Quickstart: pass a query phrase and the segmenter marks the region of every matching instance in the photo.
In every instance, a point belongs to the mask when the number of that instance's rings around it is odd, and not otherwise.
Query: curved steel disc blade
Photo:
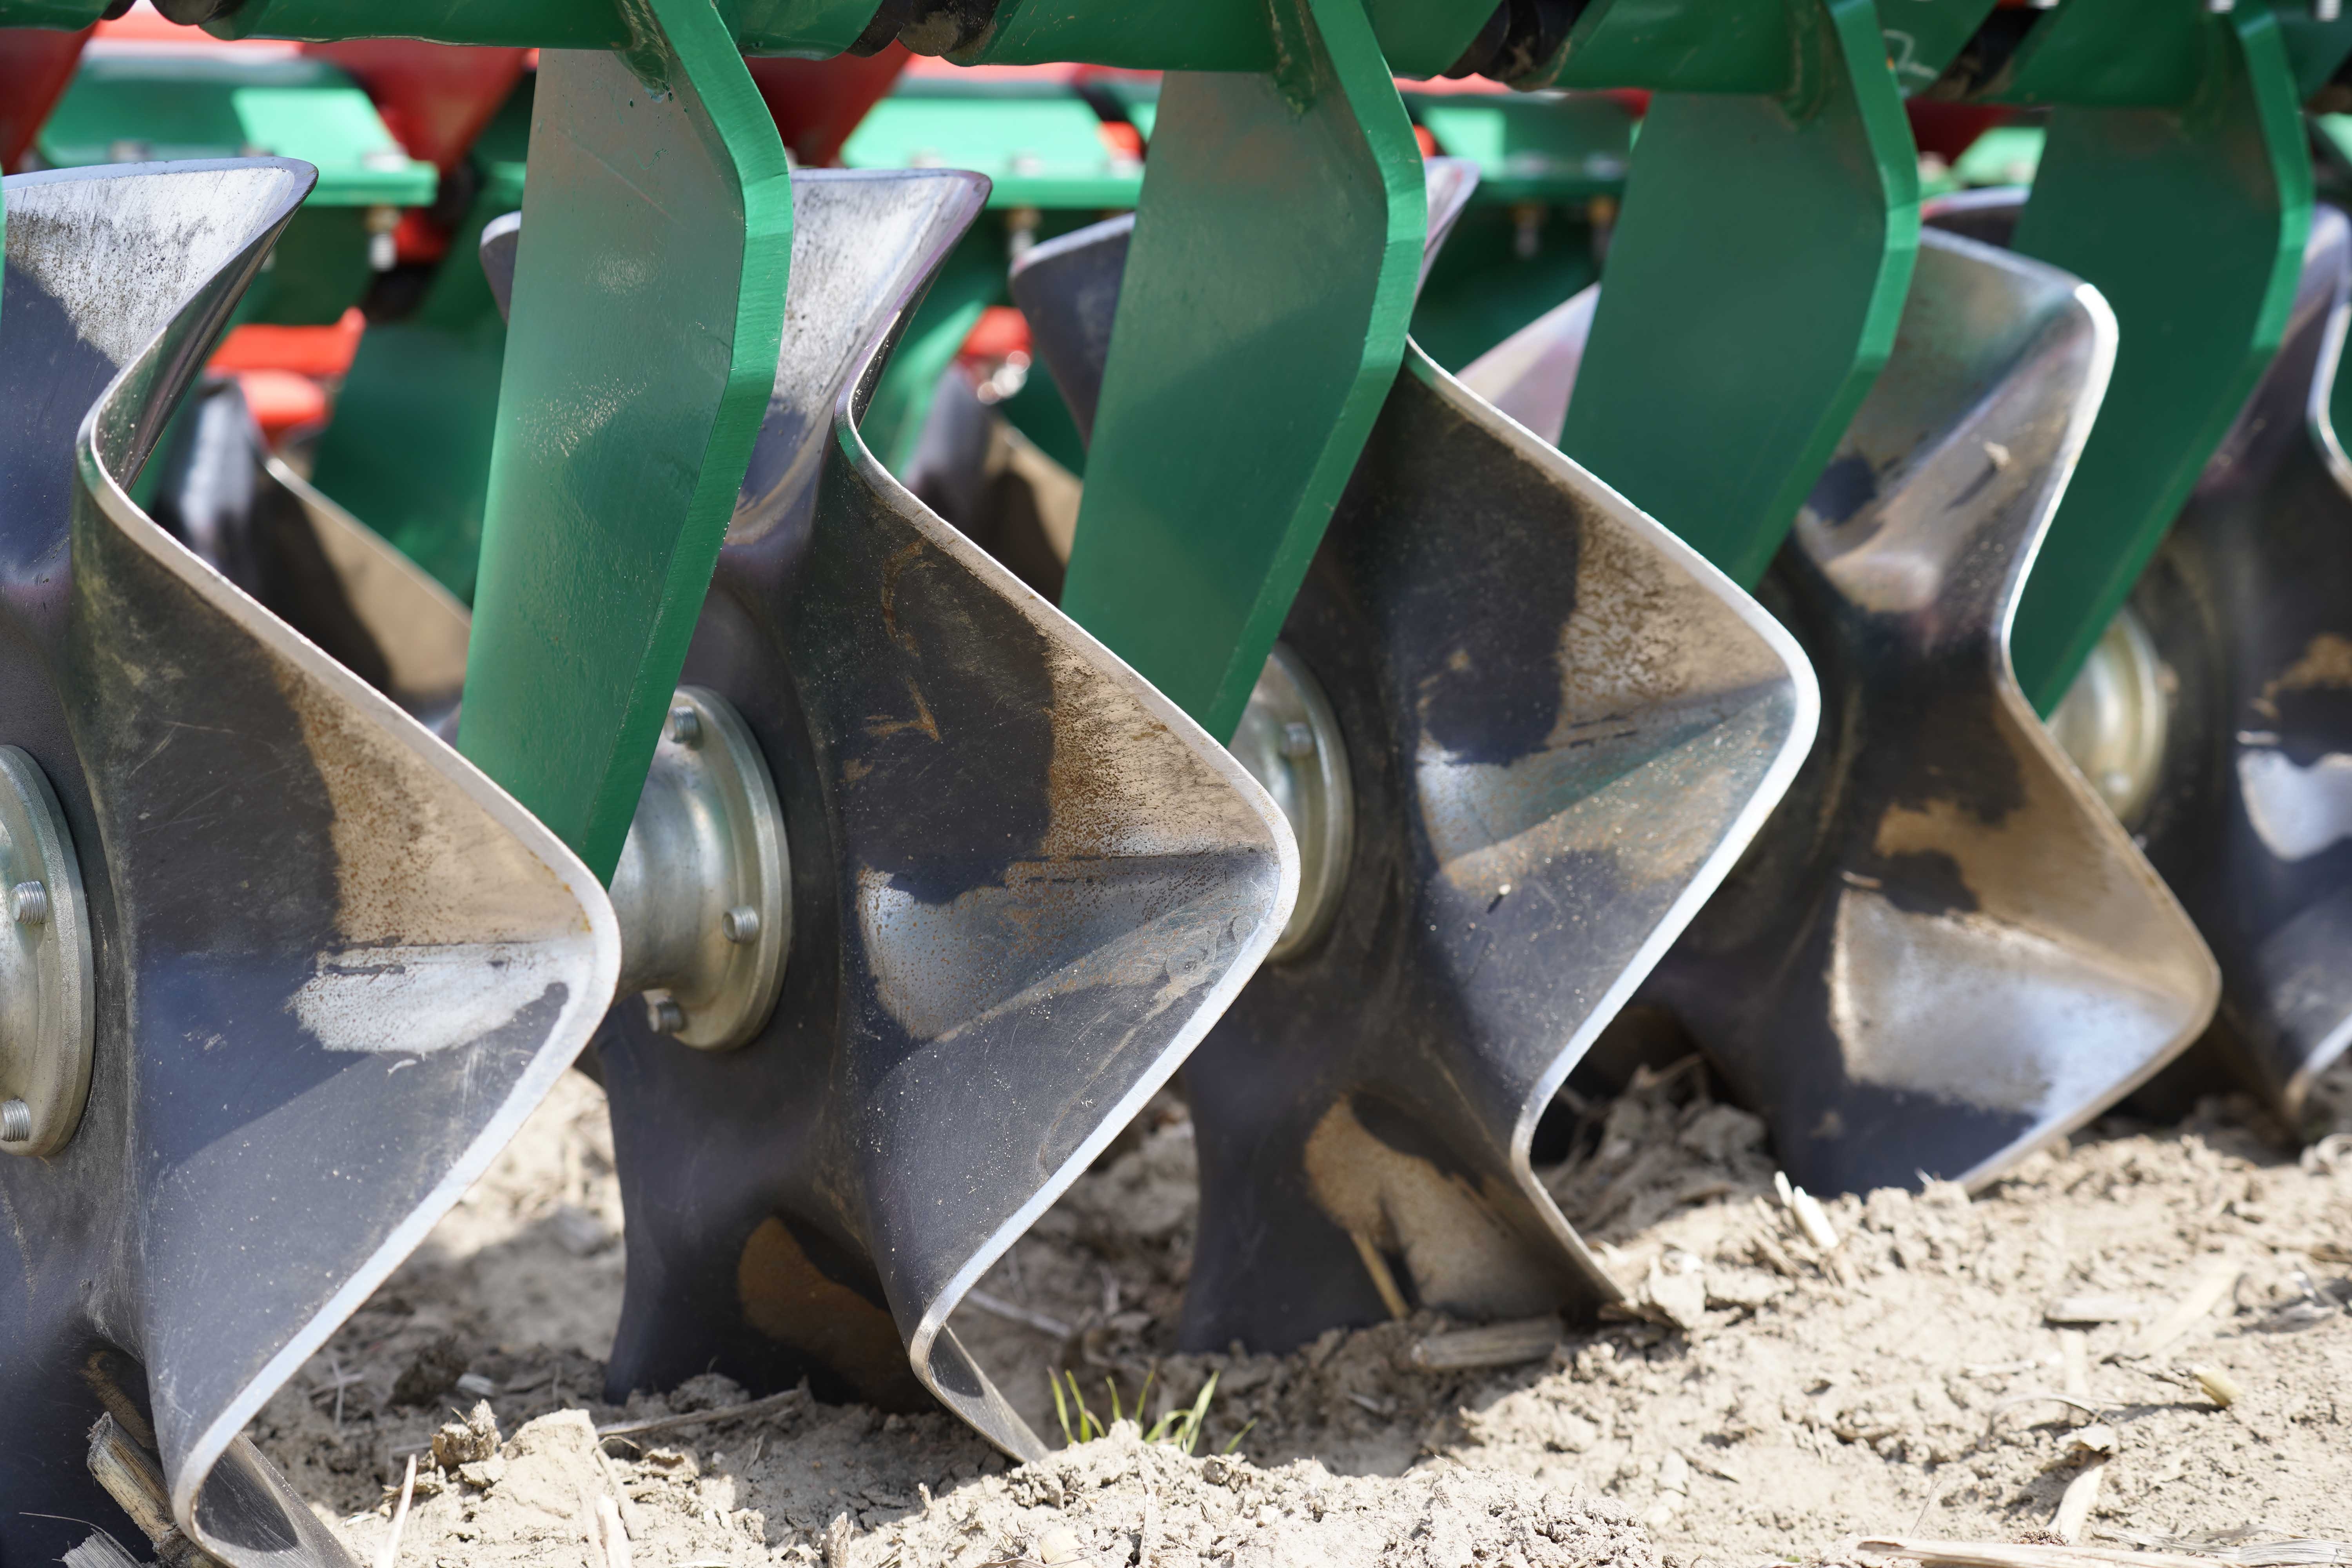
[[[619,938],[608,902],[583,866],[488,779],[153,524],[125,495],[177,398],[313,177],[306,165],[270,162],[79,170],[9,180],[5,316],[0,335],[0,741],[26,751],[59,799],[94,933],[95,1050],[87,1106],[69,1142],[51,1157],[0,1159],[0,1561],[50,1561],[88,1532],[48,1513],[129,1527],[83,1470],[84,1438],[107,1388],[158,1454],[176,1521],[203,1549],[233,1564],[349,1562],[237,1434],[247,1420],[457,1198],[586,1041],[617,983]]]
[[[1463,384],[1549,443],[1557,446],[1598,304],[1600,284],[1588,286],[1509,336],[1465,366],[1459,376]]]
[[[1816,689],[1797,646],[1752,601],[1654,521],[1448,377],[1416,349],[1410,352],[1287,620],[1283,641],[1328,694],[1348,750],[1357,822],[1343,894],[1328,934],[1294,959],[1263,968],[1187,1068],[1202,1170],[1201,1228],[1181,1332],[1188,1346],[1277,1349],[1419,1302],[1469,1315],[1510,1315],[1617,1297],[1528,1167],[1534,1124],[1570,1068],[1733,861],[1786,787],[1816,729]],[[1108,351],[1093,302],[1114,294],[1125,237],[1108,227],[1017,271],[1013,286],[1045,357],[1074,405]]]
[[[2343,1053],[2352,1031],[2352,473],[2328,414],[2347,322],[2352,228],[2337,210],[2315,211],[2299,289],[2281,349],[2206,471],[2132,600],[2175,681],[2161,770],[2150,805],[2135,819],[2148,855],[2213,948],[2223,975],[2217,1042],[2294,1126],[2312,1079]]]
[[[758,1388],[799,1381],[888,1404],[936,1396],[1011,1453],[1043,1450],[943,1326],[961,1297],[1172,1073],[1270,946],[1296,897],[1297,853],[1274,805],[1224,751],[1124,665],[904,491],[856,437],[854,416],[891,337],[984,196],[984,182],[964,174],[802,174],[786,339],[773,397],[684,675],[734,703],[761,744],[784,807],[793,875],[793,948],[778,1010],[759,1040],[734,1053],[698,1053],[647,1031],[640,1008],[618,1007],[601,1042],[630,1236],[627,1294],[610,1372],[613,1392],[669,1384],[715,1366]]]
[[[155,521],[213,567],[338,661],[429,725],[453,713],[462,690],[469,626],[467,610],[444,586],[270,453],[237,385],[222,380],[197,388],[172,449],[157,456],[163,470],[153,500]]]
[[[1969,241],[1933,232],[1923,237],[1918,267],[1893,353],[1776,563],[1766,597],[1799,634],[1823,676],[1824,742],[1747,859],[1658,969],[1644,994],[1671,1005],[1742,1094],[1767,1117],[1790,1178],[1816,1191],[1864,1191],[1935,1175],[1976,1184],[2115,1102],[2182,1049],[2210,1016],[2217,984],[2212,960],[2171,895],[2025,703],[2008,665],[2005,633],[2021,584],[2098,406],[2114,355],[2114,320],[2095,295],[2063,273]]]

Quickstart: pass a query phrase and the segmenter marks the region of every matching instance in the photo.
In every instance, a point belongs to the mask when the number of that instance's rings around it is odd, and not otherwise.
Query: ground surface
[[[425,1246],[255,1423],[254,1436],[370,1562],[389,1531],[385,1490],[440,1424],[481,1401],[489,1409],[425,1458],[402,1564],[608,1563],[596,1518],[640,1567],[817,1561],[835,1565],[1115,1563],[1727,1564],[1832,1556],[1853,1535],[1906,1533],[2003,1541],[2035,1540],[2111,1434],[2084,1540],[2175,1538],[2252,1526],[2275,1535],[2352,1537],[2352,1078],[2326,1086],[2335,1134],[2295,1152],[2224,1104],[2166,1130],[2109,1122],[1972,1199],[1952,1187],[1833,1200],[1812,1230],[1777,1194],[1758,1125],[1677,1074],[1622,1099],[1556,1184],[1567,1210],[1643,1302],[1646,1318],[1568,1336],[1516,1367],[1432,1372],[1414,1358],[1458,1345],[1433,1317],[1328,1338],[1287,1359],[1168,1354],[1191,1237],[1192,1167],[1189,1123],[1162,1101],[1127,1152],[1085,1179],[997,1268],[954,1326],[1040,1431],[1060,1443],[1045,1374],[1068,1367],[1105,1417],[1108,1377],[1129,1406],[1150,1373],[1148,1420],[1185,1406],[1217,1372],[1198,1458],[1120,1428],[1039,1465],[1014,1469],[946,1416],[890,1416],[788,1396],[761,1415],[594,1441],[591,1427],[740,1404],[745,1394],[716,1377],[618,1409],[593,1402],[619,1307],[622,1239],[601,1097],[575,1075]]]

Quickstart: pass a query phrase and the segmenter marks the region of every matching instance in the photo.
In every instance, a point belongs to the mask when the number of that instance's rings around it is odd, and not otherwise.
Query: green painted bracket
[[[1063,607],[1220,738],[1232,734],[1402,358],[1427,221],[1422,162],[1413,132],[1360,0],[1276,0],[1286,69],[1267,74],[1171,73],[1162,92],[1100,401]]]
[[[787,165],[778,132],[711,0],[632,0],[639,46],[627,54],[547,51],[541,58],[530,149],[530,166],[458,745],[607,879],[618,860],[772,385],[781,342],[792,216]]]
[[[2279,28],[2263,0],[2239,0],[2232,12],[2214,16],[2194,0],[2072,0],[2035,26],[1996,89],[2002,101],[2053,105],[2043,154],[2013,242],[2017,249],[2070,271],[2097,288],[2116,311],[2120,330],[2116,364],[2101,414],[2025,587],[2012,633],[2012,657],[2024,691],[2045,715],[2056,705],[2149,558],[2276,347],[2292,301],[2313,204],[2313,179],[2297,85]]]
[[[1592,5],[1579,22],[1555,79],[1563,85],[1659,87],[1638,139],[1603,289],[1559,446],[1664,523],[1744,586],[1758,583],[1890,350],[1916,256],[1918,225],[1916,155],[1871,0],[1713,0],[1706,5],[1619,0]]]
[[[967,82],[926,78],[902,80],[871,110],[843,144],[840,162],[852,169],[948,166],[974,170],[990,177],[990,208],[1125,210],[1135,205],[1141,184],[1141,163],[1115,154],[1103,139],[1101,116],[1075,88],[1064,83],[987,79]]]
[[[1288,73],[1303,68],[1294,51],[1295,26],[1270,0],[1117,0],[1105,4],[1073,4],[1071,0],[1000,0],[987,32],[978,42],[950,56],[959,63],[1033,64],[1073,60],[1110,67],[1181,71]],[[1356,6],[1394,76],[1435,77],[1459,59],[1494,12],[1485,0],[1359,0]]]
[[[319,169],[318,184],[303,206],[425,205],[437,190],[435,168],[406,155],[359,85],[331,61],[309,57],[254,57],[244,51],[161,49],[85,56],[39,134],[37,145],[47,163],[60,167],[122,162],[271,155],[299,159]]]
[[[650,17],[666,8],[653,0],[160,0],[162,9],[179,19],[201,21],[207,30],[221,37],[267,37],[317,41],[377,37],[417,37],[441,43],[659,52],[662,26]],[[857,40],[876,14],[876,0],[729,0],[723,6],[712,0],[712,18],[745,53],[830,58]],[[0,0],[4,3],[62,4],[67,0]]]
[[[34,27],[68,30],[78,30],[99,21],[108,6],[108,0],[0,0],[0,27]]]

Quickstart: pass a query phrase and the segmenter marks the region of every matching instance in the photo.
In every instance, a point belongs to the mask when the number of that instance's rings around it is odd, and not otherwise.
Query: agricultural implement
[[[2352,1026],[2334,962],[2352,792],[2336,736],[2352,661],[2330,520],[2352,493],[2329,414],[2352,241],[2315,197],[2308,105],[2332,104],[2352,27],[2301,0],[1891,1],[1090,3],[163,0],[163,16],[249,51],[195,68],[73,47],[96,0],[0,0],[0,54],[63,98],[26,137],[51,168],[6,182],[0,525],[16,564],[0,799],[15,979],[0,1023],[0,1393],[26,1417],[0,1427],[0,1563],[54,1558],[120,1504],[230,1563],[346,1559],[238,1433],[579,1059],[607,1087],[630,1238],[613,1395],[719,1368],[751,1386],[951,1410],[1016,1457],[1043,1449],[947,1326],[971,1286],[1181,1067],[1201,1150],[1202,1216],[1181,1339],[1269,1350],[1426,1307],[1470,1319],[1591,1311],[1619,1297],[1535,1169],[1545,1116],[1587,1055],[1668,1021],[1768,1122],[1790,1175],[1818,1190],[1991,1176],[2142,1086],[2202,1036],[2288,1115]],[[367,318],[324,428],[272,445],[238,384],[199,373],[232,325],[317,327]],[[331,99],[365,147],[299,162],[120,129],[155,109],[159,71],[247,129]],[[2032,192],[1922,202],[1919,123],[2040,132]],[[973,500],[1012,430],[1063,499],[1054,528]],[[101,1487],[81,1455],[101,1414],[153,1495]],[[980,342],[1025,342],[1045,375],[949,376]],[[304,202],[342,167],[392,177],[398,197]]]

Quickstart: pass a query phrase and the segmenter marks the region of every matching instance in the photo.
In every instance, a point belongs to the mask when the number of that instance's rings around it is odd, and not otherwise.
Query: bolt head
[[[1282,752],[1286,757],[1296,760],[1314,755],[1318,749],[1316,738],[1312,728],[1307,722],[1293,721],[1286,723],[1284,728],[1281,747]]]
[[[703,731],[699,715],[692,706],[681,704],[670,709],[668,718],[668,736],[674,743],[689,748],[698,744]]]
[[[657,995],[648,993],[646,997],[648,1027],[657,1035],[676,1035],[686,1027],[686,1016],[683,1009],[677,1002],[668,996]]]
[[[736,944],[745,944],[756,940],[761,928],[758,911],[750,905],[732,907],[725,912],[721,920],[722,931],[727,941]]]

